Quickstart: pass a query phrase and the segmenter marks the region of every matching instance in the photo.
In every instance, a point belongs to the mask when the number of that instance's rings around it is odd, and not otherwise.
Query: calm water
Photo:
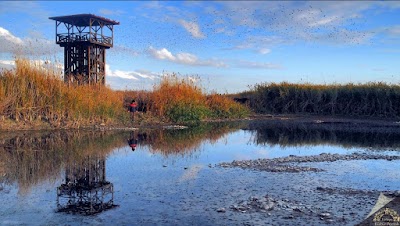
[[[349,154],[355,152],[400,155],[400,132],[392,131],[345,129],[335,126],[325,126],[293,125],[243,122],[205,124],[181,130],[138,130],[131,132],[106,132],[72,131],[9,133],[0,135],[0,225],[107,225],[111,224],[124,225],[220,225],[248,223],[252,225],[279,222],[278,218],[266,217],[260,213],[239,214],[234,212],[219,213],[215,210],[221,207],[227,208],[239,200],[247,199],[251,195],[261,195],[270,194],[277,197],[295,200],[298,195],[313,192],[317,186],[375,190],[400,190],[400,165],[398,161],[340,161],[329,163],[313,163],[313,166],[327,170],[320,173],[271,173],[248,170],[214,167],[218,163],[239,160],[263,158],[273,158],[291,155],[314,155],[322,153]],[[319,204],[318,198],[310,197],[306,203],[314,206]],[[362,219],[371,208],[364,208],[355,219]],[[130,148],[129,143],[136,145],[135,151]]]

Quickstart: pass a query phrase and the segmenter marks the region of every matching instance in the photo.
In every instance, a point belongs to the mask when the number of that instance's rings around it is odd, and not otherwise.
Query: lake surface
[[[192,225],[229,225],[302,224],[345,224],[352,225],[364,219],[375,204],[379,191],[400,191],[400,161],[372,160],[362,160],[310,163],[302,164],[322,168],[324,172],[278,173],[219,167],[218,163],[263,158],[277,158],[291,155],[302,156],[324,153],[350,154],[355,152],[385,155],[400,155],[400,131],[374,128],[367,129],[347,128],[340,125],[321,125],[273,123],[261,122],[209,123],[178,130],[164,129],[140,129],[129,132],[73,131],[58,131],[11,133],[0,133],[0,225]],[[316,211],[332,213],[334,221],[325,221],[311,214],[302,216],[287,211],[265,213],[249,211],[245,213],[232,211],[229,207],[242,200],[246,200],[251,196],[265,196],[265,194],[292,204],[308,206]],[[351,196],[342,193],[326,194],[316,191],[317,187],[370,192],[367,199],[362,192]],[[130,144],[136,145],[134,152]],[[222,212],[216,211],[222,208],[226,209]]]

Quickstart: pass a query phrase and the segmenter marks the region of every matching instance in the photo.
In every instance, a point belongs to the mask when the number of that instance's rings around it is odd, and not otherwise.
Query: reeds
[[[216,118],[240,118],[249,114],[249,110],[245,107],[224,96],[216,94],[206,95],[198,85],[190,78],[179,78],[176,74],[172,74],[163,77],[159,84],[155,85],[150,97],[149,109],[155,114],[160,117],[164,117],[167,121],[177,122],[200,121],[200,120]]]
[[[91,122],[105,122],[119,119],[124,117],[122,113],[122,107],[123,99],[122,95],[104,86],[69,86],[63,82],[58,75],[28,60],[22,59],[16,59],[16,69],[9,71],[0,71],[0,117],[11,119],[17,121],[30,121],[39,120],[47,122],[55,126],[59,126],[73,124],[76,128],[80,124],[87,124]]]
[[[246,95],[249,99],[249,105],[255,112],[260,113],[299,114],[300,113],[324,115],[364,116],[391,118],[396,118],[400,117],[400,85],[392,85],[380,82],[376,83],[372,82],[364,84],[355,84],[351,83],[343,85],[336,84],[330,85],[297,84],[282,82],[284,83],[264,83],[255,85]]]
[[[131,99],[135,98],[139,105],[139,111],[147,113],[145,118],[142,113],[140,119],[146,121],[155,117],[157,121],[180,122],[189,122],[212,118],[233,118],[244,117],[249,113],[248,109],[225,97],[215,94],[208,96],[189,78],[178,78],[175,74],[163,77],[159,84],[155,85],[153,91],[114,91],[104,85],[66,85],[58,74],[26,59],[16,59],[16,69],[0,71],[0,120],[9,119],[15,121],[31,122],[35,121],[46,122],[55,127],[78,127],[82,125],[89,125],[95,123],[104,123],[108,122],[121,124],[130,120],[129,113],[127,113],[127,107]]]

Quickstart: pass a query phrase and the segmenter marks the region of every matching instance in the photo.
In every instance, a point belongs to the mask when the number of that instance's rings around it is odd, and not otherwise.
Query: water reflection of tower
[[[99,157],[89,156],[79,164],[75,163],[67,166],[65,174],[65,183],[60,185],[57,189],[57,212],[78,213],[76,214],[91,215],[116,207],[113,202],[114,195],[113,184],[107,181],[106,182],[105,157]]]

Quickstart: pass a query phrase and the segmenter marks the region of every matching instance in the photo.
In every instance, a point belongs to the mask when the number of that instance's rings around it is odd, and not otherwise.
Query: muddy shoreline
[[[301,124],[308,126],[322,128],[326,127],[333,128],[331,127],[340,128],[343,130],[366,129],[395,130],[400,132],[400,119],[387,118],[357,117],[329,116],[305,115],[281,115],[259,114],[254,114],[249,117],[242,119],[227,119],[205,120],[198,123],[221,122],[238,122],[243,121],[252,123],[249,128],[253,129],[258,127],[260,123],[291,125]],[[88,125],[70,126],[64,126],[60,125],[56,126],[43,122],[26,122],[22,121],[18,122],[7,120],[1,120],[0,132],[13,131],[40,130],[78,129],[87,130],[129,130],[145,128],[155,129],[162,128],[173,128],[181,129],[192,125],[189,123],[183,123],[177,124],[160,122],[156,123],[152,122],[152,123],[143,122],[139,123],[135,122],[133,123],[119,124],[93,123]]]

